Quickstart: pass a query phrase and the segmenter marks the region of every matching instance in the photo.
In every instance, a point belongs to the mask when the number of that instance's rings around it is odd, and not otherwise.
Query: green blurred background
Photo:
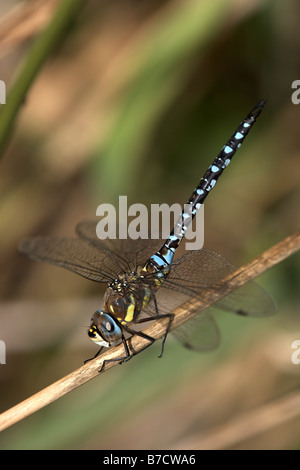
[[[87,1],[35,79],[18,114],[11,137],[0,162],[0,339],[7,344],[7,365],[0,365],[0,408],[2,412],[79,367],[96,350],[85,334],[91,314],[98,307],[103,287],[56,267],[33,263],[18,255],[16,248],[22,237],[32,235],[72,235],[77,221],[95,216],[97,206],[102,203],[117,204],[119,195],[128,195],[128,203],[183,203],[234,129],[259,99],[266,98],[267,105],[254,129],[207,202],[205,209],[205,246],[220,253],[239,267],[295,231],[299,225],[299,202],[300,144],[299,121],[300,106],[292,103],[292,82],[300,78],[299,2],[229,0],[197,1],[173,0],[107,1]],[[222,335],[222,345],[216,352],[200,355],[185,350],[169,338],[163,359],[157,360],[161,345],[156,344],[128,363],[114,368],[2,433],[0,437],[0,449],[176,449],[209,447],[243,449],[298,448],[300,444],[300,409],[279,425],[248,437],[247,432],[221,442],[214,438],[214,430],[227,429],[240,416],[251,416],[260,406],[286,396],[300,386],[300,367],[291,363],[292,341],[300,339],[299,258],[296,254],[257,280],[275,297],[279,307],[278,316],[266,319],[244,319],[221,313],[217,319]],[[61,1],[2,2],[0,12],[0,77],[10,89],[40,32],[45,29]]]

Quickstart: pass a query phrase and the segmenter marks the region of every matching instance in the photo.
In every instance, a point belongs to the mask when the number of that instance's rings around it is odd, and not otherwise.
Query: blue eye
[[[116,320],[110,315],[105,313],[101,313],[98,318],[97,325],[98,330],[102,338],[109,342],[111,346],[112,345],[115,344],[121,340],[122,336],[122,332],[121,328]]]

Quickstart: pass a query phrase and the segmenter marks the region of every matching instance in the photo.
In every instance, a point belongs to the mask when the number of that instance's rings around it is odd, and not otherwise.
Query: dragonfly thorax
[[[136,316],[144,307],[149,301],[151,293],[151,289],[144,283],[143,279],[134,272],[129,272],[118,276],[113,282],[111,282],[105,292],[103,302],[103,311],[115,317],[122,324],[130,323],[134,320]]]
[[[128,273],[123,273],[121,274],[115,279],[110,283],[108,287],[114,289],[118,290],[120,292],[127,288],[128,285],[137,281],[138,277],[137,273],[133,271],[132,271]]]
[[[103,309],[95,312],[92,317],[90,327],[88,331],[88,335],[93,342],[100,346],[109,347],[114,346],[120,343],[122,339],[122,326],[133,322],[135,318],[148,303],[151,297],[151,288],[145,284],[142,276],[138,276],[135,272],[122,274],[109,284],[105,292],[103,300]]]

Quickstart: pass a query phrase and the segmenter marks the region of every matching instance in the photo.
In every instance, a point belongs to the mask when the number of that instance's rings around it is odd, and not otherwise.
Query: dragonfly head
[[[88,335],[91,340],[99,346],[109,347],[114,346],[120,343],[122,339],[122,331],[120,326],[118,322],[114,319],[112,315],[103,312],[99,310],[94,313],[92,317],[90,326],[88,330]]]

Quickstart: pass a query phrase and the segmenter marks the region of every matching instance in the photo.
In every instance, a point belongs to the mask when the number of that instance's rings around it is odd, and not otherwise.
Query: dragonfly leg
[[[162,341],[162,347],[160,355],[157,357],[161,358],[163,355],[164,349],[164,345],[168,334],[169,334],[174,317],[174,314],[170,314],[159,315],[159,312],[156,298],[154,295],[154,301],[156,313],[156,319],[161,318],[169,318],[169,321],[166,329],[165,334]]]
[[[84,361],[84,365],[85,364],[90,361],[96,358],[101,352],[103,348],[103,346],[102,346],[93,357],[88,359]]]
[[[126,355],[124,356],[113,359],[104,360],[102,364],[101,368],[99,371],[99,373],[103,372],[104,369],[106,364],[110,362],[119,362],[120,364],[129,360],[132,356],[130,353],[127,343],[127,342],[123,335],[122,340]]]
[[[124,360],[124,362],[129,360],[130,358],[146,349],[153,344],[155,340],[150,336],[142,332],[138,331],[136,331],[126,326],[123,326],[124,329],[130,334],[139,336],[149,341],[149,344],[147,344],[139,351],[137,352],[136,353],[132,347],[133,352],[129,358]],[[135,322],[138,323],[140,322]]]
[[[105,365],[109,362],[118,362],[121,364],[130,360],[132,357],[141,352],[150,346],[152,345],[155,340],[153,338],[146,334],[141,332],[138,332],[126,326],[122,327],[129,333],[133,335],[137,335],[149,341],[149,344],[148,344],[141,349],[138,353],[133,351],[131,355],[126,340],[123,336],[122,340],[126,354],[126,356],[113,359],[104,360],[101,368],[98,372],[103,372]]]
[[[143,318],[139,320],[136,321],[136,323],[142,323],[167,318],[169,319],[168,322],[162,342],[162,346],[160,355],[157,357],[161,358],[163,355],[165,342],[170,330],[174,316],[174,314],[169,313],[167,314],[158,314],[152,317]],[[152,340],[154,341],[153,337]]]

